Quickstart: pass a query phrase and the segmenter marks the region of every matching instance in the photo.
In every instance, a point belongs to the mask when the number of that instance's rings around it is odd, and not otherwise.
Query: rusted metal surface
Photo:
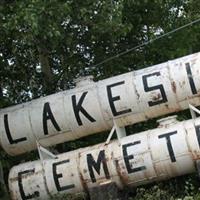
[[[200,156],[200,118],[178,122],[172,117],[160,120],[159,128],[124,137],[119,140],[115,140],[106,145],[104,143],[89,147],[76,150],[58,155],[56,159],[47,159],[42,162],[40,160],[19,165],[12,168],[9,175],[9,188],[12,195],[12,200],[31,199],[47,199],[51,198],[55,195],[72,194],[86,192],[91,188],[96,187],[110,183],[114,183],[120,188],[127,186],[134,187],[156,181],[164,180],[173,177],[195,172],[195,162]]]
[[[188,103],[192,104],[195,106],[200,105],[200,53],[196,53],[191,55],[167,62],[144,69],[124,74],[97,82],[90,81],[91,77],[84,82],[79,83],[77,88],[52,95],[23,104],[0,110],[0,144],[6,152],[11,155],[15,155],[30,151],[37,147],[36,140],[45,147],[86,136],[87,135],[111,129],[113,125],[113,118],[120,128],[122,127],[166,114],[179,111],[188,108]]]

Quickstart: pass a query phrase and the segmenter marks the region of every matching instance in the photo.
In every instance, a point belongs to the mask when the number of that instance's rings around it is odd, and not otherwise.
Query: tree
[[[195,0],[154,0],[150,1],[144,0],[137,1],[129,0],[68,0],[64,1],[50,0],[30,0],[24,1],[9,0],[0,2],[0,108],[23,102],[59,91],[74,87],[74,79],[81,76],[92,75],[97,80],[134,70],[199,51],[200,27],[199,23],[190,27],[158,40],[119,57],[116,55],[142,43],[147,42],[154,38],[179,27],[199,17],[199,1]],[[7,168],[19,162],[21,158],[9,158],[3,153],[0,154],[10,162],[6,164]],[[70,148],[89,144],[82,140],[71,144]],[[95,65],[103,60],[115,56],[115,59],[110,60],[100,65]],[[149,128],[153,125],[150,121],[145,128]],[[98,142],[91,138],[90,143]]]

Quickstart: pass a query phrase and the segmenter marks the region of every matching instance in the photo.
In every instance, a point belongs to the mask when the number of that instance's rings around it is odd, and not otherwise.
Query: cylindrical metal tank
[[[45,147],[86,136],[95,133],[111,129],[114,119],[119,127],[129,125],[166,114],[179,111],[188,108],[188,103],[192,104],[195,106],[200,105],[200,53],[190,55],[144,69],[124,74],[97,82],[90,81],[88,80],[79,84],[77,88],[45,97],[26,103],[0,110],[0,144],[7,153],[11,155],[15,155],[30,151],[36,148],[36,140]]]
[[[58,198],[60,195],[83,192],[87,192],[89,188],[100,186],[100,185],[115,182],[120,189],[126,186],[134,187],[156,181],[164,180],[173,177],[195,172],[195,160],[200,159],[200,118],[196,118],[198,119],[181,122],[176,122],[170,119],[170,123],[166,123],[166,120],[161,122],[159,128],[128,136],[121,139],[112,141],[108,144],[104,143],[89,147],[58,155],[56,159],[47,159],[43,161],[37,161],[21,164],[12,168],[9,175],[9,187],[12,200],[39,199],[47,199],[52,198],[55,194]]]

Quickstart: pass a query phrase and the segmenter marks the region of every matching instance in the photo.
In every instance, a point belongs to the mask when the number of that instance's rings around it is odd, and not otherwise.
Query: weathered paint
[[[168,122],[162,121],[159,128],[128,136],[121,139],[112,141],[107,145],[104,143],[89,147],[76,150],[58,155],[57,159],[49,159],[42,161],[37,161],[21,164],[12,168],[9,175],[9,186],[12,200],[39,199],[48,199],[54,195],[73,194],[83,192],[87,192],[88,188],[96,187],[100,185],[112,182],[116,183],[119,188],[126,186],[134,187],[156,181],[164,180],[173,177],[195,172],[195,160],[200,159],[200,118],[193,120],[189,120],[182,122],[176,122],[169,117]]]
[[[23,104],[0,110],[0,144],[6,152],[11,155],[15,155],[30,151],[36,148],[36,140],[45,147],[86,136],[87,135],[111,129],[113,125],[113,120],[115,120],[118,126],[121,127],[139,122],[166,114],[179,111],[188,108],[188,103],[192,104],[195,106],[200,105],[200,53],[196,53],[191,55],[167,62],[144,69],[124,74],[97,82],[89,81],[80,84],[77,88],[45,97]]]

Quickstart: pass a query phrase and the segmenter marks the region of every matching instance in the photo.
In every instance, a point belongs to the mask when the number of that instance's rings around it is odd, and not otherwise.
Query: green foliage
[[[188,22],[198,17],[198,2],[194,1],[176,0],[162,1],[158,0],[148,1],[144,0],[140,1],[121,0],[101,1],[97,0],[75,1],[59,1],[55,0],[47,1],[32,0],[26,1],[15,1],[2,1],[0,4],[0,66],[1,88],[4,92],[4,96],[13,104],[25,101],[47,94],[72,87],[74,78],[86,75],[94,75],[96,81],[100,79],[161,62],[191,53],[199,50],[199,25],[193,26],[168,37],[162,39],[128,54],[96,67],[91,67],[95,64],[103,60],[151,39]]]
[[[69,0],[65,1],[49,0],[35,0],[19,1],[11,0],[7,1],[3,0],[0,3],[0,108],[23,102],[58,91],[74,87],[74,79],[81,76],[92,75],[97,80],[156,64],[191,53],[199,51],[200,29],[200,24],[195,25],[129,53],[121,57],[117,57],[107,63],[94,67],[92,66],[106,59],[130,48],[139,45],[193,20],[199,17],[200,7],[200,2],[197,0],[151,0],[153,1],[142,0],[135,1],[129,0],[112,0],[108,1],[104,0]],[[183,181],[174,181],[181,180],[181,178],[169,182],[138,189],[134,199],[140,200],[141,199],[200,199],[198,188],[200,186],[192,181],[197,179],[192,179],[188,178]],[[91,136],[87,138],[63,144],[56,147],[59,151],[65,151],[95,144],[105,140],[106,132],[100,136],[96,137]],[[2,163],[6,174],[8,174],[9,169],[14,165],[27,160],[33,160],[37,158],[36,152],[13,158],[1,151],[0,154]],[[156,120],[149,120],[148,123],[140,123],[133,126],[127,127],[128,132],[133,133],[152,128],[157,126]],[[189,118],[189,112],[183,112],[179,116],[179,120],[183,120]],[[0,196],[2,191],[0,186]]]
[[[180,177],[166,181],[156,184],[150,185],[152,186],[141,187],[136,190],[136,194],[133,198],[131,196],[129,200],[136,200],[134,199],[141,200],[198,200],[200,199],[199,186],[199,178],[195,175],[188,175],[190,176]]]

